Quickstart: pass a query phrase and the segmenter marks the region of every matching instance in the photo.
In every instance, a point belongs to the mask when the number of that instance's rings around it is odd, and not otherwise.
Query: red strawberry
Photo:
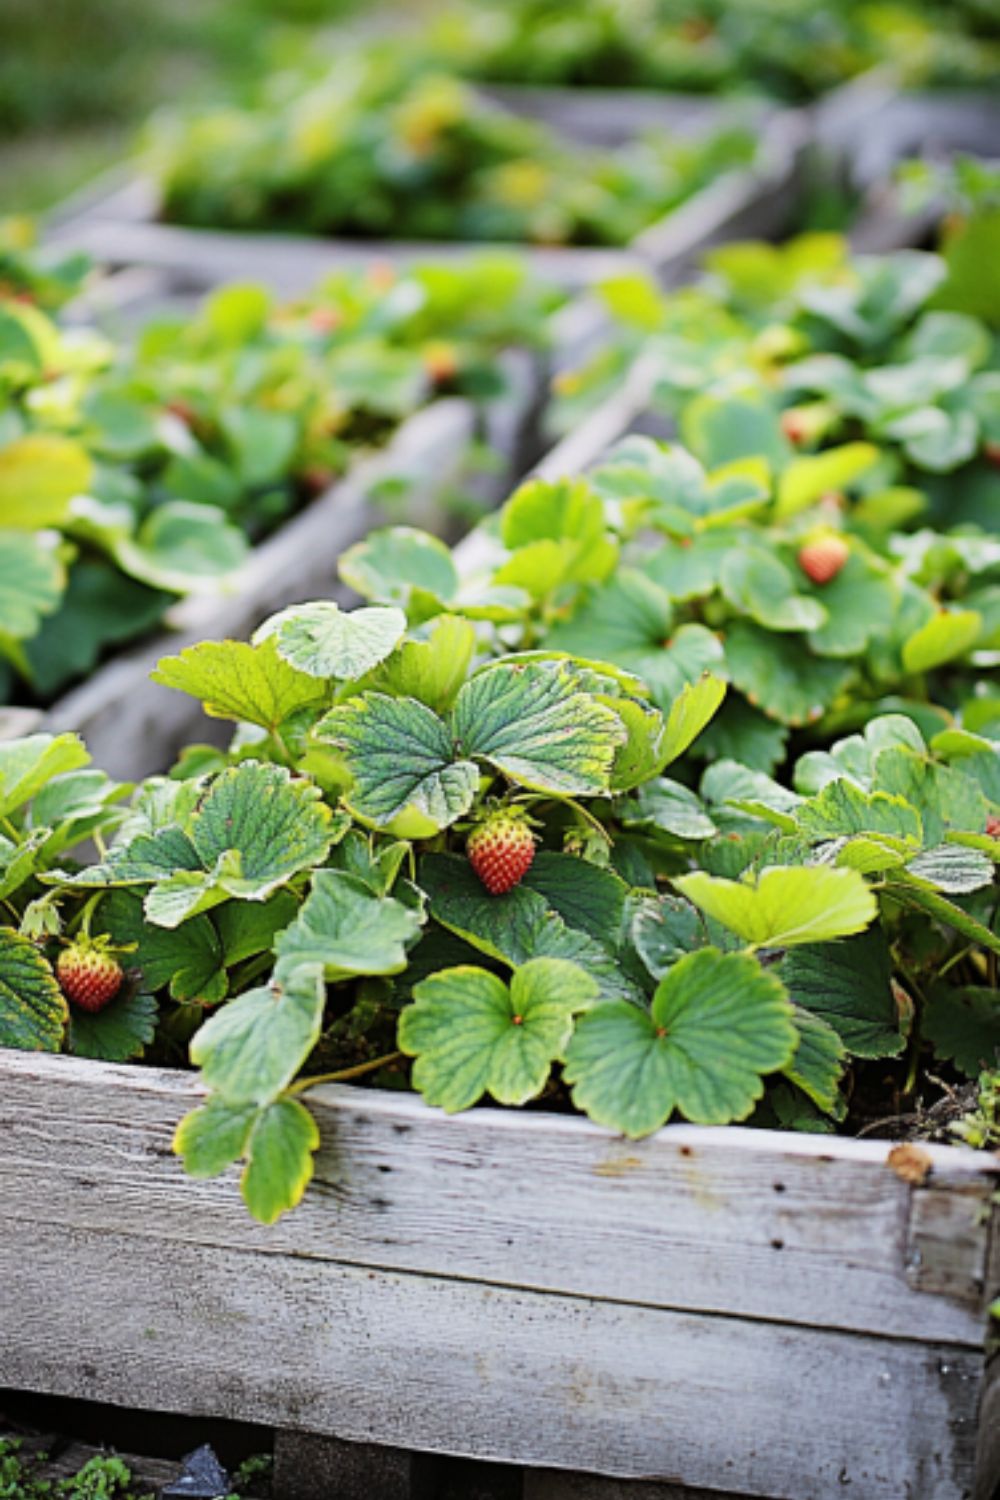
[[[987,818],[985,827],[985,831],[988,836],[996,838],[1000,838],[1000,816],[991,813]]]
[[[848,545],[839,535],[825,535],[805,544],[799,551],[797,557],[798,564],[813,583],[820,585],[828,583],[840,573],[851,555]]]
[[[524,815],[513,809],[503,808],[489,815],[468,836],[466,851],[472,868],[490,893],[496,895],[505,893],[518,884],[532,864],[535,850],[534,836],[524,820]]]
[[[56,963],[56,974],[65,997],[81,1009],[91,1013],[99,1012],[117,995],[123,980],[123,971],[110,948],[110,939],[105,936],[94,938],[82,934],[60,953]]]
[[[799,445],[805,442],[809,434],[807,423],[801,414],[792,407],[782,412],[780,416],[780,426],[785,437],[794,445]]]

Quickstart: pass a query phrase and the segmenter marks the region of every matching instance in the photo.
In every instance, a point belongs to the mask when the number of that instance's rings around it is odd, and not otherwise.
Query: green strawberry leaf
[[[636,1138],[662,1127],[675,1109],[695,1123],[722,1124],[747,1117],[763,1092],[763,1076],[788,1065],[798,1042],[790,1005],[781,982],[746,954],[725,954],[708,947],[681,958],[660,981],[649,1012],[618,1002],[599,1004],[580,1018],[566,1053],[565,1077],[572,1086],[573,1103],[597,1122]]]
[[[827,622],[827,611],[817,598],[796,592],[796,581],[790,571],[773,552],[759,546],[749,546],[728,552],[721,570],[720,581],[723,594],[733,608],[770,630],[781,632],[817,631]]]
[[[641,993],[624,971],[613,948],[595,939],[589,931],[571,927],[540,892],[529,888],[524,882],[505,894],[496,897],[485,890],[465,858],[454,855],[425,855],[419,865],[419,886],[427,894],[433,919],[487,956],[514,967],[541,956],[565,959],[578,963],[596,978],[602,997],[641,1000]],[[572,896],[564,889],[557,896],[568,912],[579,902],[579,892]],[[589,914],[588,930],[604,924],[604,918]]]
[[[414,698],[397,698],[371,691],[334,707],[316,726],[316,737],[341,749],[352,783],[349,800],[356,814],[382,828],[408,810],[429,821],[428,834],[450,825],[471,808],[479,782],[479,771],[470,759],[456,759],[453,738],[442,718]]]
[[[803,867],[772,866],[762,870],[754,883],[717,878],[700,871],[673,879],[676,888],[705,913],[754,947],[785,947],[801,943],[819,942],[855,933],[867,927],[877,915],[877,902],[872,891],[856,871],[823,866]]]
[[[891,985],[891,961],[884,931],[875,926],[862,933],[840,941],[801,945],[790,950],[782,961],[781,975],[794,1002],[827,1022],[840,1036],[851,1055],[863,1058],[879,1058],[897,1056],[905,1043]]]
[[[5,928],[0,928],[0,1046],[24,1050],[58,1052],[61,1048],[68,1019],[68,1006],[49,963],[30,939]]]
[[[68,1039],[69,1051],[78,1056],[112,1062],[126,1062],[140,1056],[154,1038],[158,1014],[157,1002],[152,995],[124,991],[98,1013],[91,1014],[75,1008],[71,1009]]]
[[[616,713],[591,694],[576,691],[576,676],[565,663],[511,666],[500,663],[484,668],[463,686],[456,700],[450,728],[459,754],[481,758],[503,772],[509,779],[532,790],[570,796],[600,796],[608,793],[616,749],[626,741],[628,731]]]
[[[68,522],[72,499],[89,491],[93,477],[93,465],[85,449],[76,440],[49,433],[31,433],[7,444],[0,452],[0,516],[5,527],[34,531],[47,527],[60,528]]]
[[[473,966],[445,970],[429,976],[414,988],[414,1004],[404,1010],[399,1021],[399,1046],[414,1059],[413,1084],[429,1102],[451,1113],[468,1108],[487,1092],[501,1104],[520,1105],[539,1094],[572,1035],[574,1015],[592,1004],[597,995],[597,984],[581,967],[560,959],[537,958],[515,969],[509,987],[497,976]]]
[[[806,1009],[795,1007],[793,1019],[799,1040],[794,1056],[783,1070],[786,1077],[806,1094],[820,1109],[829,1114],[839,1114],[843,1108],[839,1088],[845,1065],[846,1048],[836,1030],[826,1021]]]
[[[769,717],[794,727],[818,720],[850,683],[853,675],[851,667],[836,660],[813,658],[803,651],[802,642],[793,638],[776,635],[749,621],[739,620],[731,625],[726,634],[725,656],[732,679],[753,705]]]
[[[101,902],[98,910],[100,930],[111,935],[115,944],[134,945],[126,960],[127,967],[141,970],[143,989],[154,992],[169,986],[170,995],[177,1000],[199,999],[209,1004],[222,1000],[226,994],[225,957],[223,944],[210,918],[206,916],[194,917],[175,932],[151,925],[146,919],[141,898],[126,888],[111,891]]]
[[[247,1162],[240,1182],[243,1199],[254,1218],[268,1226],[299,1203],[313,1175],[313,1156],[320,1143],[319,1131],[311,1114],[298,1099],[283,1096],[259,1112],[252,1126],[246,1148]]]
[[[39,734],[14,740],[0,741],[0,816],[6,817],[39,795],[53,779],[90,764],[90,756],[79,736],[70,732],[56,736]]]
[[[200,1027],[191,1042],[191,1061],[201,1069],[205,1083],[233,1105],[265,1105],[289,1085],[312,1050],[320,1034],[326,993],[321,966],[314,964],[295,967],[280,984],[274,981],[228,1002]]]
[[[361,685],[363,689],[386,693],[399,698],[412,697],[438,714],[444,713],[451,707],[460,688],[466,679],[476,646],[475,629],[469,621],[456,616],[444,615],[433,621],[426,640],[408,641],[399,646],[388,660],[369,674]]]
[[[982,617],[976,610],[941,610],[905,641],[902,650],[902,659],[905,670],[911,673],[925,672],[964,655],[977,643],[982,624]]]
[[[704,919],[690,902],[671,895],[661,895],[654,901],[643,902],[634,915],[630,934],[639,957],[653,979],[658,980],[684,956],[708,945],[709,939]]]
[[[320,601],[291,607],[270,618],[254,633],[254,646],[270,638],[275,640],[279,657],[311,678],[336,678],[350,680],[360,677],[383,661],[395,648],[406,631],[406,616],[400,608],[376,606],[344,612],[333,602]]]
[[[0,530],[0,638],[7,637],[15,641],[29,640],[37,634],[45,617],[53,615],[63,599],[67,581],[64,565],[57,553],[35,535]]]
[[[1000,1004],[996,990],[985,987],[965,986],[957,988],[942,984],[934,987],[923,1017],[922,1033],[931,1043],[938,1058],[955,1064],[967,1077],[975,1079],[983,1070],[995,1067],[1000,1049]]]
[[[786,519],[811,506],[828,493],[842,490],[874,465],[880,457],[879,449],[872,444],[857,442],[829,449],[819,454],[796,458],[786,467],[780,479],[774,511],[776,519]]]
[[[913,851],[920,849],[923,841],[923,829],[919,812],[902,797],[883,792],[866,793],[846,778],[828,782],[817,795],[799,804],[794,811],[794,821],[799,831],[812,841],[820,841],[859,834],[884,834],[901,841]]]
[[[569,927],[588,933],[594,939],[613,950],[620,942],[622,925],[629,888],[619,876],[582,858],[542,849],[538,851],[520,884],[539,893]]]
[[[183,1158],[185,1172],[197,1179],[208,1179],[219,1175],[245,1154],[251,1130],[258,1113],[258,1107],[252,1103],[233,1105],[213,1094],[206,1104],[188,1113],[180,1122],[174,1135],[173,1150]]]
[[[657,769],[661,771],[680,757],[698,737],[713,718],[726,696],[727,684],[719,677],[705,671],[697,680],[685,683],[669,708],[664,741],[661,746]]]
[[[407,948],[416,940],[422,925],[422,914],[390,896],[376,894],[359,876],[340,870],[323,869],[315,872],[311,892],[295,919],[278,937],[275,947],[278,962],[274,973],[279,980],[301,965],[320,966],[328,983],[356,975],[394,974],[406,968]]]
[[[341,579],[364,597],[408,608],[414,593],[428,594],[445,603],[452,601],[458,592],[459,578],[450,550],[440,539],[413,528],[400,526],[376,530],[342,554],[338,567]]]
[[[325,684],[292,666],[279,655],[276,642],[272,637],[257,645],[231,641],[206,641],[183,650],[178,656],[162,658],[152,674],[152,680],[201,699],[207,715],[251,723],[273,732],[297,709],[320,704],[326,696]]]

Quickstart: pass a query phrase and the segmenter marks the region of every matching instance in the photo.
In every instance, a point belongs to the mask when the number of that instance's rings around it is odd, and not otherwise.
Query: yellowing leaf
[[[674,886],[700,909],[754,947],[783,947],[806,942],[818,942],[859,932],[868,926],[877,914],[876,898],[860,874],[853,870],[820,866],[798,867],[773,866],[763,870],[754,884],[713,877],[701,871],[674,879]]]
[[[18,438],[0,451],[0,527],[32,530],[63,525],[68,517],[70,503],[75,496],[86,492],[92,482],[93,466],[85,449],[77,442],[59,435],[38,433]]]

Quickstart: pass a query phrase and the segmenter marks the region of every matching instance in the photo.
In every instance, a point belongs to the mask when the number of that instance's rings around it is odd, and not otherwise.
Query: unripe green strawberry
[[[105,936],[93,938],[81,934],[60,953],[56,963],[56,972],[59,983],[66,998],[81,1009],[91,1013],[100,1012],[117,994],[123,982],[123,971],[110,947],[110,939]]]
[[[520,811],[502,808],[488,815],[468,836],[466,851],[472,868],[490,893],[496,895],[506,893],[519,883],[531,865],[535,850],[534,836]]]
[[[805,544],[798,553],[797,560],[800,567],[814,584],[821,585],[828,583],[840,573],[850,556],[850,550],[846,542],[839,535],[825,535]]]

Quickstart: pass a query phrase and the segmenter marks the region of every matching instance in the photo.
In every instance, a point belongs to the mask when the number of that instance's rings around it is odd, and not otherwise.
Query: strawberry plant
[[[916,1096],[971,1079],[995,1060],[1000,704],[980,670],[981,611],[956,604],[942,612],[913,562],[838,530],[849,555],[838,575],[816,584],[794,562],[802,536],[830,523],[817,493],[772,491],[759,465],[739,463],[708,474],[684,451],[634,438],[585,479],[524,485],[483,533],[488,560],[466,577],[441,541],[404,527],[374,533],[342,558],[341,574],[368,601],[348,613],[327,600],[291,607],[264,622],[251,642],[205,642],[161,661],[156,678],[237,727],[228,751],[192,745],[170,775],[143,784],[126,807],[68,739],[0,747],[9,876],[0,942],[0,1044],[197,1064],[209,1096],[180,1126],[176,1144],[190,1173],[211,1177],[238,1161],[250,1211],[270,1222],[302,1197],[318,1138],[306,1091],[331,1077],[413,1087],[444,1110],[541,1100],[638,1137],[678,1115],[696,1122],[855,1130]],[[58,984],[59,955],[78,936],[121,957],[122,987],[98,1013],[86,1013]],[[98,859],[75,864],[73,842],[96,836]]]
[[[441,394],[461,394],[485,403],[505,390],[496,355],[510,343],[539,343],[557,295],[530,279],[517,261],[489,256],[454,273],[429,264],[396,279],[382,271],[333,276],[312,294],[289,306],[278,305],[260,286],[229,286],[212,295],[192,318],[147,326],[133,348],[117,348],[96,332],[61,327],[20,294],[0,299],[0,683],[4,697],[46,703],[114,648],[151,630],[177,595],[217,589],[245,558],[248,541],[259,540],[344,471],[358,452],[384,442],[406,416]]]
[[[789,7],[786,0],[684,0],[592,0],[584,10],[564,0],[493,0],[492,4],[453,10],[437,23],[436,42],[451,61],[478,77],[524,83],[658,88],[705,92],[757,90],[792,100],[806,100],[871,67],[888,63],[900,71],[909,85],[986,82],[995,71],[998,37],[984,10],[979,17],[938,0],[879,6],[856,0],[820,7]]]
[[[255,106],[207,112],[162,127],[152,147],[153,166],[162,189],[162,218],[187,225],[388,238],[526,241],[550,244],[623,244],[724,172],[752,162],[756,147],[750,132],[731,128],[699,139],[672,138],[655,131],[614,152],[578,149],[539,123],[502,112],[452,76],[412,64],[403,52],[372,51],[341,57],[315,81],[283,76],[264,88]]]
[[[621,376],[622,369],[641,351],[660,373],[653,402],[676,422],[686,444],[708,465],[763,456],[790,487],[793,475],[826,474],[830,495],[836,498],[845,480],[834,461],[824,470],[823,452],[832,445],[869,441],[881,450],[862,481],[867,530],[882,534],[928,518],[936,524],[970,523],[994,531],[1000,526],[1000,477],[995,460],[1000,442],[1000,369],[995,336],[1000,310],[982,277],[968,265],[960,277],[942,256],[912,249],[882,256],[850,256],[845,241],[834,235],[807,235],[778,246],[763,243],[727,244],[706,256],[707,275],[697,287],[664,296],[643,279],[622,279],[604,288],[608,305],[627,333],[583,370],[564,374],[559,382],[566,421],[572,421]]]

